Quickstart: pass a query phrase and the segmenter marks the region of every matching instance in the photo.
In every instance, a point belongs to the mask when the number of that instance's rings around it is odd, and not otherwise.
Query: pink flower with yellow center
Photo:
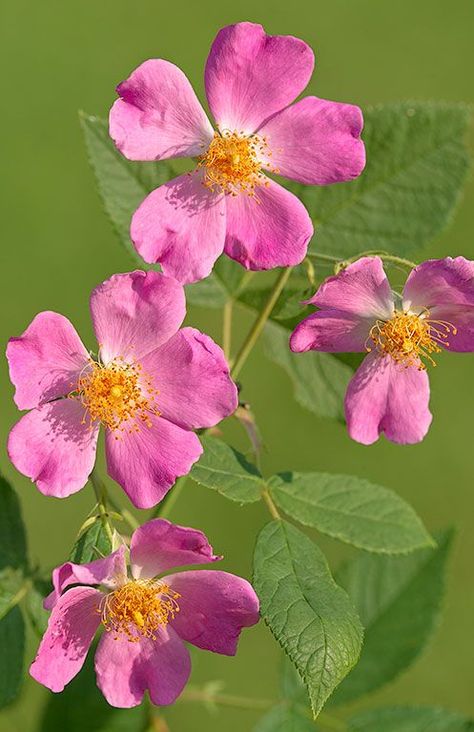
[[[138,528],[132,536],[130,550],[130,574],[128,574],[124,546],[105,558],[82,565],[67,562],[54,570],[52,576],[54,589],[44,602],[45,609],[52,610],[47,628],[30,671],[33,678],[54,692],[60,692],[81,670],[96,632],[102,627],[103,632],[95,655],[95,665],[98,685],[110,705],[127,708],[140,704],[147,689],[155,705],[171,705],[180,694],[188,680],[191,668],[190,657],[184,641],[219,654],[235,655],[241,630],[259,621],[259,602],[254,590],[246,580],[227,572],[211,570],[191,570],[169,573],[174,568],[218,561],[204,534],[196,530],[175,525],[163,519],[155,519]]]
[[[160,262],[164,272],[185,283],[206,278],[222,251],[249,269],[260,270],[299,264],[305,256],[314,229],[309,216],[300,200],[266,175],[267,171],[307,184],[322,185],[354,179],[365,166],[364,146],[360,138],[363,121],[359,107],[309,96],[292,104],[309,82],[314,66],[314,54],[306,42],[291,36],[268,36],[259,24],[239,23],[221,29],[212,45],[205,68],[206,95],[218,129],[213,129],[187,78],[177,66],[162,59],[149,60],[140,65],[117,89],[120,99],[115,102],[110,113],[110,134],[118,148],[127,159],[146,161],[182,157],[196,157],[195,171],[173,179],[149,194],[132,217],[131,237],[137,250],[146,262]]]
[[[52,312],[39,313],[21,337],[10,339],[7,350],[11,379],[16,388],[15,399],[18,408],[31,410],[12,429],[8,442],[9,457],[18,470],[35,482],[42,494],[64,497],[80,490],[86,483],[95,461],[97,440],[100,426],[105,428],[108,472],[122,487],[137,507],[148,508],[157,504],[179,476],[186,474],[203,451],[194,429],[213,426],[237,408],[237,392],[222,350],[206,335],[193,328],[180,328],[186,313],[184,290],[178,282],[159,273],[136,271],[131,273],[115,275],[93,290],[90,303],[93,323],[99,346],[99,357],[91,358],[71,323],[62,315]]]
[[[408,277],[401,296],[392,291],[379,257],[363,257],[335,276],[328,278],[309,302],[320,309],[302,321],[293,332],[290,341],[291,351],[364,352],[368,354],[350,382],[346,393],[345,410],[349,434],[355,440],[364,444],[373,444],[382,432],[391,441],[404,444],[415,443],[422,440],[428,431],[432,418],[429,408],[429,385],[427,367],[436,365],[434,356],[444,350],[459,352],[474,352],[474,262],[461,257],[427,261],[415,267]]]

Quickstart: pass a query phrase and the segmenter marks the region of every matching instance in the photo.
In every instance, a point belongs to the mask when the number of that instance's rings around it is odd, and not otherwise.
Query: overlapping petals
[[[455,351],[474,351],[474,263],[461,257],[427,261],[414,268],[410,274],[401,295],[397,296],[392,292],[379,257],[365,257],[350,265],[336,276],[328,278],[309,302],[321,309],[304,319],[291,334],[290,347],[295,352],[314,350],[329,352],[369,352],[349,384],[345,400],[345,412],[350,437],[364,444],[372,444],[382,432],[391,441],[403,444],[417,443],[427,434],[432,418],[429,408],[429,384],[426,366],[434,362],[432,355],[443,349]]]
[[[314,53],[302,40],[289,36],[269,36],[259,24],[239,23],[221,29],[212,44],[205,68],[206,95],[218,129],[215,134],[186,77],[176,66],[164,60],[148,60],[117,87],[119,97],[110,111],[110,134],[119,150],[130,160],[152,160],[190,155],[199,158],[198,170],[173,180],[151,193],[136,211],[131,223],[131,237],[138,251],[147,262],[160,262],[164,271],[185,284],[207,277],[222,250],[247,268],[257,270],[298,264],[303,260],[314,227],[303,206],[295,196],[271,181],[262,171],[267,170],[307,184],[321,185],[349,180],[358,176],[365,166],[365,151],[360,136],[363,122],[360,110],[355,106],[309,97],[291,105],[309,82],[314,66]],[[220,148],[218,156],[210,152],[217,136]],[[232,146],[236,139],[245,143],[238,154]]]
[[[234,655],[242,628],[254,625],[259,619],[259,603],[253,588],[246,580],[225,572],[208,570],[187,571],[169,574],[155,581],[156,575],[184,565],[214,562],[218,559],[204,534],[196,530],[172,524],[164,519],[155,519],[141,526],[132,536],[130,553],[131,577],[127,577],[123,548],[106,558],[83,565],[65,564],[53,571],[54,592],[45,600],[45,606],[52,610],[47,629],[30,672],[35,679],[53,691],[60,691],[81,669],[97,629],[102,623],[106,626],[96,651],[95,664],[98,685],[109,703],[117,707],[132,707],[140,704],[147,689],[153,703],[159,705],[171,704],[176,700],[188,680],[191,668],[189,652],[184,642],[218,653]],[[160,592],[175,598],[173,612],[163,614],[162,621],[149,632],[147,625],[154,620],[139,603],[143,589],[160,604]],[[107,613],[113,613],[114,596],[125,591],[130,611],[125,623],[121,610],[120,621],[111,627]],[[137,613],[132,612],[136,602]]]
[[[94,290],[91,297],[91,312],[99,347],[98,361],[91,358],[68,320],[54,313],[40,313],[20,338],[10,339],[7,352],[18,405],[33,407],[12,429],[8,443],[9,456],[19,471],[31,478],[45,495],[63,497],[78,491],[85,485],[94,465],[98,433],[101,422],[106,427],[106,448],[109,473],[122,486],[136,506],[147,509],[159,502],[179,476],[186,474],[203,450],[193,429],[215,425],[237,407],[237,392],[221,349],[208,337],[194,329],[179,329],[185,315],[185,293],[179,283],[159,273],[137,271],[129,274],[115,275]]]

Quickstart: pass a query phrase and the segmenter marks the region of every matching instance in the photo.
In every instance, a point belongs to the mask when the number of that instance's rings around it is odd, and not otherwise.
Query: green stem
[[[20,603],[30,590],[32,584],[31,579],[27,578],[16,593],[10,600],[0,613],[0,620],[8,614],[14,607]]]
[[[393,255],[381,250],[367,250],[347,259],[343,259],[327,255],[316,253],[309,253],[307,256],[313,259],[318,259],[335,263],[339,268],[343,268],[365,256],[379,256],[384,261],[400,265],[411,269],[417,266],[416,263],[410,260]]]
[[[155,510],[153,514],[155,517],[168,518],[174,505],[177,501],[182,491],[187,480],[187,474],[177,479],[172,489],[170,490],[165,498]]]
[[[107,492],[105,486],[96,469],[94,467],[89,477],[97,499],[98,508],[105,531],[112,545],[113,542],[113,531],[109,519],[107,509]]]
[[[263,499],[272,517],[276,520],[281,520],[281,516],[267,488],[264,488],[261,492],[262,499]]]
[[[226,302],[224,307],[223,316],[223,336],[222,345],[225,357],[228,362],[231,354],[232,332],[232,322],[233,300],[231,299]]]
[[[273,706],[276,702],[272,700],[262,699],[254,699],[231,695],[210,693],[203,690],[189,688],[182,693],[179,701],[192,702],[204,702],[211,703],[222,706],[226,706],[243,709],[256,710],[264,710]]]
[[[293,269],[290,267],[282,270],[275,282],[269,297],[254,323],[239,351],[236,357],[231,373],[232,377],[236,379],[260,335]]]

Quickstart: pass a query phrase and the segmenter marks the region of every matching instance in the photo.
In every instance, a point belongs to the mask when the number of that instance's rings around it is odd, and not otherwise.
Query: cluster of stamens
[[[267,139],[254,134],[249,136],[241,132],[232,132],[228,130],[215,133],[207,151],[198,158],[198,167],[204,169],[204,185],[213,191],[220,191],[235,196],[242,192],[254,197],[256,186],[269,186],[268,178],[261,172],[262,160],[265,159],[265,163],[268,168],[268,159],[272,156],[267,144]],[[272,172],[277,173],[278,169],[269,167]]]
[[[382,355],[388,354],[397,362],[406,367],[415,366],[420,370],[427,369],[423,359],[433,366],[437,365],[430,354],[441,352],[443,348],[449,346],[448,338],[450,334],[456,335],[457,328],[447,321],[429,319],[429,312],[425,311],[420,315],[402,312],[396,312],[390,320],[384,321],[378,319],[370,331],[366,346],[367,351],[373,351],[372,343]]]
[[[139,424],[151,426],[150,414],[160,415],[154,401],[158,392],[153,386],[151,378],[144,374],[140,364],[126,362],[122,357],[118,357],[106,365],[91,359],[79,378],[76,388],[71,392],[69,396],[80,400],[85,409],[83,424],[88,417],[92,426],[98,419],[106,427],[118,433],[126,431],[131,432],[139,431]]]
[[[118,639],[123,634],[131,642],[139,642],[141,638],[149,638],[156,641],[156,632],[159,628],[167,625],[179,611],[179,606],[177,601],[180,597],[180,593],[174,592],[165,582],[152,580],[131,580],[116,590],[104,596],[98,609],[101,619],[106,631],[114,633],[114,639]]]

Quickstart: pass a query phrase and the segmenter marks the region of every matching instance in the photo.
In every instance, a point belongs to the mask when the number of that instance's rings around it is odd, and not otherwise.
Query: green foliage
[[[439,548],[419,551],[403,557],[389,557],[371,554],[361,554],[344,566],[337,576],[339,582],[346,590],[357,608],[365,630],[364,645],[359,663],[337,691],[331,702],[338,704],[349,702],[377,689],[392,680],[412,663],[422,651],[431,636],[439,618],[444,588],[445,567],[452,540],[452,532],[446,532],[437,538]]]
[[[468,719],[462,715],[442,709],[426,707],[394,707],[377,709],[361,713],[352,718],[349,723],[348,732],[399,732],[472,732],[474,728],[474,721]]]
[[[302,712],[292,707],[282,705],[272,709],[262,718],[254,729],[254,732],[314,732],[315,728],[314,723],[302,714]]]
[[[241,504],[255,502],[260,499],[262,490],[265,486],[264,480],[255,466],[248,462],[243,455],[229,446],[221,440],[208,436],[201,438],[204,449],[204,453],[198,462],[192,468],[190,476],[199,484],[217,491],[224,496]]]
[[[15,605],[0,621],[0,709],[9,703],[18,695],[22,681],[23,665],[25,646],[25,630],[23,617],[19,608]]]
[[[313,351],[299,354],[295,354],[290,351],[288,342],[289,332],[284,328],[272,322],[267,324],[264,336],[264,343],[267,356],[285,370],[293,383],[295,390],[295,397],[299,404],[319,416],[335,418],[343,422],[344,418],[343,402],[348,383],[353,373],[351,369],[330,354],[320,353]]]
[[[367,168],[357,180],[348,183],[325,187],[308,187],[292,184],[291,189],[301,197],[315,223],[316,232],[309,250],[346,258],[368,250],[381,250],[401,256],[411,255],[428,243],[444,229],[450,219],[466,178],[469,160],[465,142],[469,120],[469,108],[461,105],[426,102],[403,102],[378,106],[364,111],[365,128],[364,135],[367,157]]]
[[[56,732],[61,729],[70,732],[145,732],[147,727],[146,720],[146,704],[130,709],[117,709],[108,704],[97,687],[93,665],[93,651],[91,650],[84,667],[78,675],[65,689],[62,693],[50,696],[40,723],[39,732]]]
[[[44,609],[43,604],[44,599],[53,589],[51,581],[42,579],[35,579],[26,597],[25,607],[27,615],[32,627],[38,636],[41,638],[47,627],[50,613]]]
[[[98,559],[111,553],[113,548],[108,535],[104,527],[103,520],[99,517],[95,517],[93,522],[89,525],[81,532],[72,549],[69,560],[75,563],[83,564]]]
[[[294,527],[283,521],[273,521],[265,526],[258,537],[254,558],[254,584],[261,603],[261,614],[275,637],[291,659],[307,687],[314,714],[318,714],[329,696],[358,660],[362,641],[362,628],[356,612],[346,593],[334,582],[323,554],[307,537]]]
[[[0,477],[0,650],[0,708],[12,701],[19,691],[22,675],[25,639],[24,621],[17,603],[24,591],[25,575],[28,569],[27,546],[24,526],[18,498],[12,487],[4,478]]]
[[[369,551],[388,553],[402,553],[433,545],[433,541],[413,509],[392,491],[353,476],[318,473],[285,473],[271,478],[269,482],[269,490],[276,504],[295,520],[340,540]]]
[[[89,160],[95,174],[98,187],[105,209],[112,222],[120,240],[134,261],[144,269],[150,268],[137,253],[131,242],[129,233],[131,216],[149,192],[168,180],[173,176],[173,171],[168,162],[154,162],[140,163],[128,161],[116,148],[108,133],[107,121],[81,112],[80,119],[85,139]]]

